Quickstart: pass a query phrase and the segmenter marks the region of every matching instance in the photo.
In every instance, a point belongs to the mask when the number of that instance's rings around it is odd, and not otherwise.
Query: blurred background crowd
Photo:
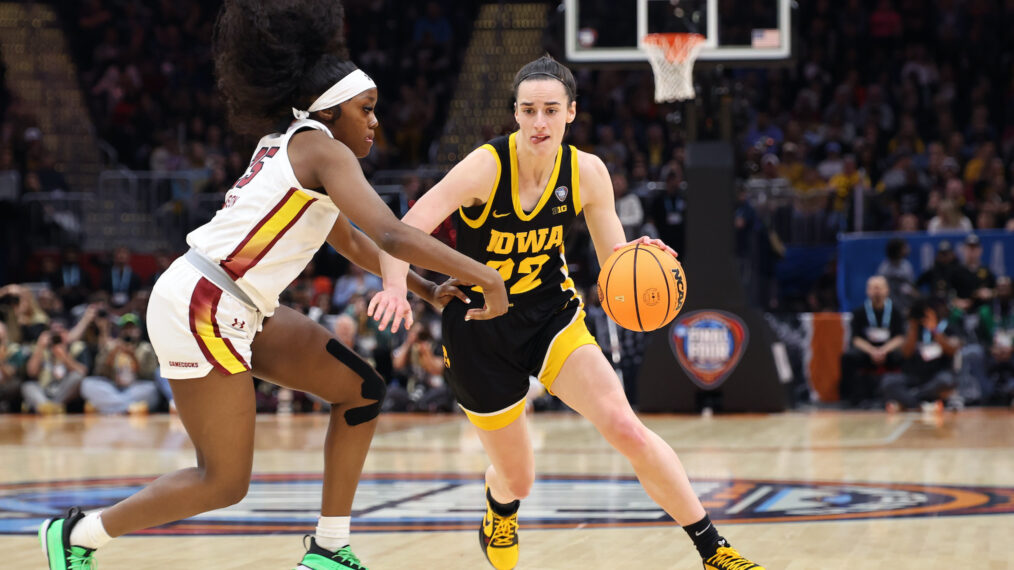
[[[790,66],[765,69],[700,67],[696,76],[703,101],[721,101],[731,112],[731,132],[737,150],[736,255],[753,303],[772,313],[841,310],[833,246],[842,235],[857,232],[894,232],[863,306],[855,308],[841,368],[842,405],[904,407],[1011,403],[1011,342],[1014,326],[1010,279],[991,270],[975,232],[1014,229],[1014,63],[1006,33],[1014,24],[1014,3],[989,0],[942,0],[929,4],[912,0],[801,1],[796,11],[794,60]],[[144,335],[146,290],[181,250],[132,252],[125,247],[82,251],[79,219],[30,199],[32,194],[89,191],[71,187],[48,147],[38,114],[47,110],[16,95],[0,82],[0,176],[18,184],[0,195],[0,313],[0,411],[94,411],[108,413],[170,408],[170,396]],[[210,217],[233,182],[244,172],[254,142],[231,135],[212,75],[211,34],[219,2],[90,0],[55,4],[69,40],[86,106],[106,161],[122,171],[187,172],[207,207],[189,223]],[[477,2],[451,0],[406,3],[393,0],[345,0],[351,57],[377,81],[381,95],[377,142],[363,166],[368,175],[394,181],[390,204],[400,215],[441,176],[435,151],[477,13]],[[701,138],[722,133],[717,120],[691,125],[683,104],[655,104],[650,70],[576,67],[579,112],[566,141],[603,159],[612,174],[617,210],[629,239],[644,234],[660,237],[681,252],[689,268],[705,245],[684,243],[687,208],[684,156],[690,128]],[[408,332],[378,331],[363,309],[381,281],[349,264],[325,246],[282,301],[307,313],[371,360],[394,385],[386,405],[389,410],[452,410],[454,404],[442,383],[438,320],[431,308],[417,302],[417,324]],[[589,303],[589,323],[632,390],[644,336],[615,329],[595,305],[597,265],[586,233],[578,232],[567,245],[571,271]],[[947,233],[929,270],[917,274],[909,262],[907,236]],[[264,410],[310,410],[322,407],[310,398],[263,385],[259,405]],[[544,49],[562,59],[559,3],[548,2]],[[816,271],[786,271],[800,251],[816,252]],[[479,126],[490,135],[513,130],[506,110],[503,124]],[[438,235],[453,243],[454,229],[446,223]],[[536,400],[541,408],[555,405],[549,396]]]

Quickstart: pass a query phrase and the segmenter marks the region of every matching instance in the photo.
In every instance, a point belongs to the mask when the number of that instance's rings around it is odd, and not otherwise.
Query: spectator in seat
[[[401,380],[408,395],[408,411],[449,412],[453,410],[454,397],[444,382],[443,377],[444,364],[439,340],[435,340],[427,322],[417,321],[409,330],[403,343],[392,352],[393,378]]]
[[[1003,275],[997,279],[994,299],[990,304],[990,322],[992,326],[992,335],[990,351],[989,381],[983,388],[983,402],[988,403],[1014,404],[1014,295],[1012,291],[1011,278]]]
[[[885,277],[890,291],[890,297],[895,306],[905,315],[912,299],[918,295],[914,285],[916,279],[912,264],[907,258],[910,252],[910,248],[905,238],[891,238],[886,245],[886,258],[878,268],[876,274]]]
[[[364,352],[360,344],[358,336],[358,324],[354,318],[344,313],[337,316],[332,323],[332,329],[336,337],[340,341],[346,346],[363,356]]]
[[[965,402],[972,403],[988,400],[993,391],[988,375],[988,358],[994,339],[996,326],[993,299],[998,279],[989,269],[981,264],[982,248],[979,237],[975,234],[969,234],[964,241],[964,262],[955,291],[953,303],[952,320],[963,335],[958,383],[959,397]]]
[[[989,334],[984,311],[992,300],[996,283],[996,277],[989,268],[982,265],[982,247],[979,237],[975,234],[967,234],[963,244],[963,261],[955,278],[954,297],[952,301],[954,318],[961,321],[966,333],[973,338],[977,337],[988,345]]]
[[[962,213],[957,204],[950,200],[946,199],[940,202],[937,215],[930,220],[927,226],[927,232],[931,234],[945,232],[954,232],[959,231],[968,232],[972,231],[973,227],[969,218]]]
[[[106,341],[96,359],[95,375],[84,379],[81,386],[81,392],[86,402],[86,409],[93,409],[103,414],[144,413],[158,405],[158,392],[154,379],[157,366],[157,360],[151,344],[142,339],[139,316],[129,312],[118,319],[119,330],[118,335]]]
[[[129,249],[125,247],[119,247],[114,250],[112,265],[104,273],[102,285],[102,289],[110,294],[111,304],[115,307],[122,307],[130,300],[141,286],[141,279],[131,266],[131,254]]]
[[[641,230],[644,220],[644,212],[641,200],[637,195],[629,192],[628,181],[625,173],[618,170],[611,175],[615,199],[615,209],[623,227],[625,236],[631,241],[642,234]]]
[[[818,172],[823,180],[829,180],[836,175],[842,173],[844,169],[844,161],[842,155],[842,148],[841,144],[835,141],[830,141],[825,147],[826,156],[817,166]]]
[[[855,157],[847,154],[842,161],[842,171],[830,177],[828,185],[831,190],[831,197],[830,210],[832,218],[832,226],[841,231],[846,231],[850,230],[848,215],[853,206],[855,193],[862,193],[868,196],[871,185],[869,178],[865,172],[857,168]],[[857,215],[853,211],[853,216]],[[864,228],[854,228],[860,230]]]
[[[956,292],[959,298],[955,300],[955,305],[964,310],[968,310],[988,302],[992,299],[996,285],[996,277],[990,269],[982,264],[982,255],[983,251],[980,239],[976,234],[968,234],[964,241],[964,256],[960,280]]]
[[[81,250],[75,246],[68,246],[63,249],[61,256],[61,262],[57,272],[55,281],[51,284],[54,290],[61,298],[68,309],[84,303],[92,289],[91,277],[81,264]]]
[[[943,407],[943,399],[949,396],[955,388],[954,357],[960,349],[961,344],[947,319],[947,305],[943,299],[935,298],[928,301],[919,301],[912,306],[908,320],[905,338],[901,348],[904,359],[901,374],[885,374],[882,384],[882,390],[890,412],[930,405],[941,411]]]
[[[958,286],[962,269],[956,260],[951,242],[944,240],[939,243],[933,265],[919,276],[916,282],[917,287],[928,290],[930,296],[942,298],[949,298],[951,294]]]
[[[685,235],[685,218],[686,214],[685,185],[679,172],[674,169],[669,171],[665,181],[665,191],[655,197],[649,210],[649,216],[659,234],[659,238],[672,248],[684,255]]]
[[[41,307],[32,291],[27,287],[13,283],[0,287],[0,314],[8,326],[8,333],[12,341],[25,344],[32,339],[36,339],[41,333],[49,328],[49,317]]]
[[[353,297],[365,294],[371,291],[381,290],[383,286],[380,277],[367,272],[355,264],[349,264],[347,272],[335,281],[332,297],[332,305],[339,310],[344,310],[350,303]]]
[[[854,406],[866,405],[874,400],[877,388],[881,381],[881,373],[886,370],[898,370],[903,359],[900,349],[905,337],[905,324],[903,314],[891,299],[887,279],[877,274],[867,280],[867,299],[863,305],[852,312],[851,327],[852,331],[850,347],[841,357],[842,376],[840,386],[841,399]]]
[[[24,364],[25,357],[18,344],[9,342],[7,327],[4,323],[0,321],[0,413],[7,413],[20,411],[21,370]]]
[[[84,349],[84,343],[78,341],[70,342],[68,329],[62,320],[52,320],[49,328],[41,333],[35,343],[25,367],[26,380],[21,387],[26,410],[44,414],[64,413],[69,403],[78,398],[80,385],[88,370],[87,353]]]

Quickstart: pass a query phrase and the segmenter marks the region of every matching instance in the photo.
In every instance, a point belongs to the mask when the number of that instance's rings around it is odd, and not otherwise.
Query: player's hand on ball
[[[603,262],[597,281],[600,302],[603,310],[616,323],[626,329],[639,332],[656,330],[670,323],[681,310],[686,298],[686,282],[685,275],[674,251],[664,246],[660,240],[654,240],[645,237],[622,245]]]
[[[662,240],[656,238],[652,238],[648,236],[643,236],[629,242],[616,244],[613,248],[613,252],[633,244],[638,243],[645,245],[653,245],[662,249],[669,253],[675,257],[678,257],[678,253],[670,247],[665,244]]]
[[[399,290],[386,288],[373,296],[368,306],[367,315],[378,321],[378,330],[384,330],[390,321],[391,327],[391,332],[397,332],[402,321],[406,329],[410,329],[414,321],[412,310],[406,298],[406,293],[404,289]]]

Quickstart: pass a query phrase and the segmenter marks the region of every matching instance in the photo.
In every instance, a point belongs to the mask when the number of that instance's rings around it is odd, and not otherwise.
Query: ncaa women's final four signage
[[[679,316],[670,328],[669,340],[673,351],[680,365],[695,384],[702,388],[710,390],[718,388],[739,363],[745,351],[749,338],[748,329],[745,324],[738,316],[724,311],[712,310],[701,310]]]

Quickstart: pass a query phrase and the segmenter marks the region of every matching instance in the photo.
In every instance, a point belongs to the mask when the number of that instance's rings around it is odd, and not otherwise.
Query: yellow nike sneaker
[[[489,492],[487,486],[486,490],[487,502],[487,510],[480,527],[479,534],[480,545],[491,565],[498,570],[511,570],[518,564],[519,550],[517,511],[508,516],[503,516],[494,511],[489,501]]]
[[[704,566],[705,570],[765,570],[763,567],[743,557],[740,553],[730,546],[720,546],[715,554],[704,561]]]

